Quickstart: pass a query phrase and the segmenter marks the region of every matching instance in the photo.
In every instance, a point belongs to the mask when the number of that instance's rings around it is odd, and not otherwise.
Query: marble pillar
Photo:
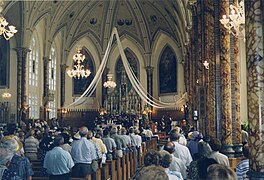
[[[263,9],[264,4],[263,0],[251,0],[249,1],[245,1],[245,12],[246,22],[245,26],[246,38],[246,47],[247,75],[248,107],[249,137],[248,142],[250,149],[250,168],[249,175],[250,179],[264,179],[264,121],[263,123],[264,117],[264,66],[263,39],[264,7]]]
[[[215,86],[216,86],[215,81],[215,54],[214,56],[215,41],[214,32],[215,19],[214,16],[214,2],[212,1],[205,1],[205,10],[207,9],[209,11],[205,11],[205,19],[206,19],[205,26],[206,30],[205,31],[205,60],[207,60],[209,64],[209,69],[205,69],[206,81],[206,85],[207,89],[206,93],[206,116],[207,134],[205,134],[211,137],[216,137],[215,128],[216,123],[215,119],[216,115],[215,102],[216,91]]]
[[[222,99],[221,99],[222,129],[222,138],[221,136],[223,146],[224,148],[224,152],[228,155],[230,154],[228,153],[233,153],[232,146],[232,122],[231,93],[231,76],[230,55],[230,35],[226,28],[222,25],[220,27],[220,59],[221,71],[220,69],[221,77],[221,95]],[[221,0],[220,3],[220,18],[224,15],[229,14],[229,0]]]
[[[14,48],[17,54],[17,93],[17,107],[18,111],[17,114],[17,118],[18,124],[20,124],[21,116],[22,111],[24,110],[27,103],[26,88],[26,70],[27,54],[31,51],[27,48],[21,47],[19,48]]]

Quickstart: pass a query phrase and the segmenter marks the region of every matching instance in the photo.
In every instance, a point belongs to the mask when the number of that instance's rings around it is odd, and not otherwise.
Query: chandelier
[[[223,18],[219,20],[229,32],[230,33],[239,38],[243,38],[245,42],[245,31],[244,26],[245,22],[244,7],[244,3],[242,0],[237,6],[233,5],[230,5],[231,14],[230,14],[228,19],[227,16],[228,15],[223,15]]]
[[[115,88],[116,87],[116,83],[112,80],[113,76],[113,74],[108,74],[107,76],[107,80],[108,81],[104,82],[103,86],[106,88]]]
[[[84,67],[85,66],[80,64],[85,60],[85,55],[81,54],[80,50],[78,47],[77,52],[73,57],[73,62],[74,60],[76,64],[77,62],[77,65],[75,64],[73,69],[67,71],[67,73],[72,79],[72,77],[80,79],[80,77],[85,78],[87,78],[91,73],[92,72],[88,69],[85,70]]]
[[[4,18],[2,14],[3,6],[4,2],[1,0],[0,1],[0,35],[3,35],[6,40],[8,40],[12,37],[14,36],[14,35],[17,31],[15,26],[8,26],[8,29],[6,29],[6,27],[8,24],[8,23],[5,18]]]

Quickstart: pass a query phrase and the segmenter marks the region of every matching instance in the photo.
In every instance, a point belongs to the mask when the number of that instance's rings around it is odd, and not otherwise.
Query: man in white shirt
[[[61,147],[64,143],[64,140],[62,136],[60,135],[59,135],[55,137],[54,142],[55,147],[52,150],[48,151],[45,157],[43,166],[47,171],[50,176],[50,180],[68,180],[70,179],[70,175],[69,174],[71,169],[74,165],[74,163],[70,154],[66,151],[61,148]]]
[[[187,179],[186,167],[182,160],[178,158],[173,155],[172,157],[172,161],[169,167],[170,172],[171,171],[175,171],[180,172],[183,177],[183,179]],[[175,152],[175,146],[173,142],[168,142],[165,144],[163,149],[169,153],[172,154]]]
[[[192,158],[189,150],[186,146],[179,144],[180,133],[175,129],[173,129],[170,133],[170,140],[174,143],[175,147],[175,152],[172,154],[176,157],[180,159],[184,162],[185,166],[188,167],[192,161]]]
[[[87,140],[88,128],[86,127],[81,127],[79,131],[79,133],[81,137],[81,139],[74,142],[72,146],[71,154],[74,161],[75,165],[73,169],[73,176],[76,177],[84,178],[88,175],[92,174],[92,165],[91,167],[92,161],[97,160],[96,151],[94,144],[91,141]]]
[[[145,128],[142,133],[145,134],[146,137],[149,141],[153,135],[152,130],[151,132],[150,126],[146,126],[146,130]]]
[[[227,166],[230,166],[229,161],[227,156],[219,152],[219,151],[221,148],[221,142],[217,139],[212,139],[209,143],[210,146],[212,150],[211,156],[210,154],[209,158],[213,158],[215,160],[220,164]]]

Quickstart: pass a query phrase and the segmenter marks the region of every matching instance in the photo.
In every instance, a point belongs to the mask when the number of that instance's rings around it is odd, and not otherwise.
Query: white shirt
[[[180,159],[184,162],[185,166],[188,167],[192,161],[192,158],[189,150],[186,146],[182,145],[177,142],[173,142],[175,145],[175,152],[172,154],[176,157]]]
[[[172,161],[169,168],[170,171],[175,171],[180,172],[184,179],[187,179],[187,175],[186,170],[187,169],[183,161],[180,159],[174,156],[172,156]]]
[[[97,159],[95,145],[90,141],[86,139],[88,138],[82,137],[81,139],[76,141],[72,144],[72,148],[71,153],[73,159],[75,163],[80,163],[91,164],[93,159],[94,160]]]
[[[210,158],[212,158],[218,162],[218,163],[226,166],[230,166],[229,161],[227,156],[217,151],[213,151],[210,156]]]
[[[170,180],[183,180],[183,178],[180,172],[173,171],[169,171],[169,169],[168,168],[164,168],[167,175],[168,175],[169,179]]]
[[[140,135],[135,135],[135,142],[137,147],[141,147],[142,141],[142,139]]]
[[[187,145],[187,141],[184,135],[181,134],[179,139],[179,143],[182,145],[186,146]]]
[[[152,131],[148,129],[144,129],[142,133],[145,134],[146,137],[152,137],[153,135]]]
[[[54,147],[52,150],[48,151],[45,157],[43,166],[46,170],[47,168],[47,172],[52,175],[60,175],[65,174],[70,172],[70,170],[74,165],[74,163],[71,156],[68,152],[64,150],[60,147]]]

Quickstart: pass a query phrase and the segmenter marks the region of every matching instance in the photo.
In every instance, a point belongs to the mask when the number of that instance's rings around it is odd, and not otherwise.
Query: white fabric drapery
[[[117,43],[120,55],[125,69],[129,79],[133,87],[142,100],[147,103],[147,104],[156,108],[180,108],[184,106],[182,105],[185,105],[188,98],[186,93],[184,93],[180,99],[173,103],[160,102],[162,101],[156,99],[147,92],[137,78],[132,69],[128,61],[123,48],[116,28],[114,28],[111,34],[107,47],[105,54],[97,72],[94,78],[91,83],[85,91],[77,100],[70,104],[65,108],[68,108],[73,106],[77,106],[81,104],[85,101],[83,97],[88,97],[92,95],[92,94],[96,88],[102,76],[104,70],[106,66],[109,55],[111,49],[110,49],[112,44],[114,35],[116,36]]]

